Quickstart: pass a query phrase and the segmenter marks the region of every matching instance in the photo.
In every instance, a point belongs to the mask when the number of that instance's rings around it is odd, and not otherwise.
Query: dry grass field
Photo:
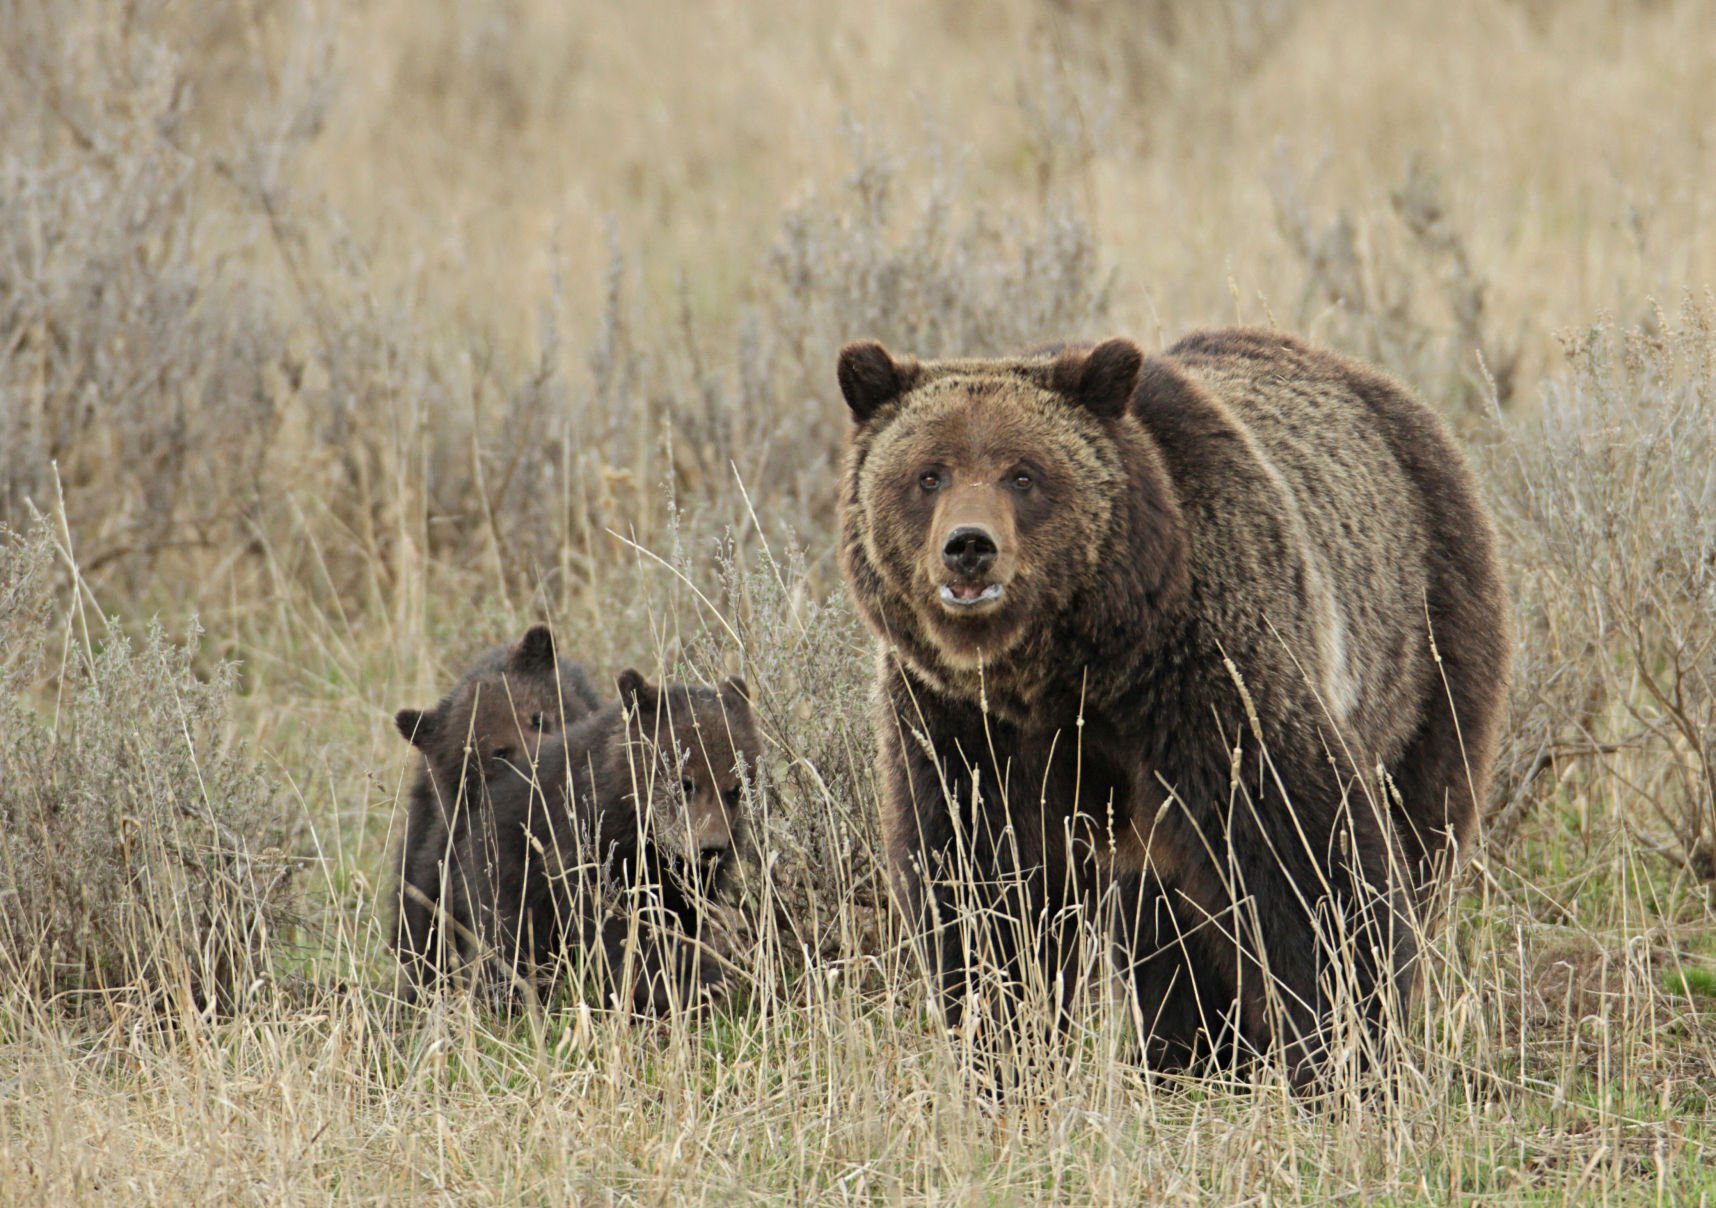
[[[0,1202],[998,1203],[1711,1203],[1716,1183],[1716,301],[1716,7],[1701,0],[941,0],[860,4],[354,0],[0,0]],[[1000,1105],[974,1090],[960,1047],[940,1032],[879,874],[869,713],[870,646],[840,585],[831,530],[844,414],[832,368],[841,342],[867,336],[922,355],[1005,352],[1057,337],[1126,333],[1155,348],[1198,325],[1273,324],[1384,364],[1444,411],[1468,443],[1501,521],[1518,614],[1514,705],[1483,841],[1465,869],[1387,1093],[1356,1086],[1311,1107],[1273,1081],[1146,1083],[1130,1063],[1124,1018],[1106,1002]],[[730,922],[735,990],[711,1015],[640,1022],[570,1002],[504,1018],[459,995],[400,1009],[377,902],[412,763],[391,714],[432,703],[472,653],[546,618],[604,683],[626,665],[683,679],[742,673],[756,690],[768,756]]]

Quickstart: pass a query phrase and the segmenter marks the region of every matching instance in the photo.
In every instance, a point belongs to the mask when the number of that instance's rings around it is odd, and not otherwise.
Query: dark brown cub
[[[603,995],[642,1011],[688,1003],[722,978],[703,938],[702,911],[731,874],[742,823],[741,798],[759,768],[760,746],[745,683],[732,677],[715,687],[652,684],[636,671],[619,676],[620,698],[543,747],[533,775],[523,769],[490,784],[487,808],[466,832],[461,862],[475,871],[477,928],[493,971],[514,993],[545,994],[568,962],[580,968]]]
[[[423,753],[410,794],[404,831],[398,846],[388,898],[393,915],[391,937],[403,973],[402,992],[408,999],[441,979],[469,954],[472,922],[467,879],[454,860],[454,836],[460,819],[481,800],[481,788],[500,771],[530,764],[541,744],[596,710],[600,702],[582,666],[558,656],[554,639],[547,625],[531,627],[517,643],[487,650],[432,710],[402,709],[394,719],[401,734]]]

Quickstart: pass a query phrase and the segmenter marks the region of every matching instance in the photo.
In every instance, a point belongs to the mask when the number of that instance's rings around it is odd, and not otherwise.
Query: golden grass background
[[[27,549],[0,650],[14,743],[4,772],[9,987],[0,999],[0,1199],[25,1200],[716,1202],[1702,1201],[1710,1196],[1716,1056],[1716,825],[1711,336],[1705,293],[1716,263],[1716,7],[1687,0],[1502,0],[1384,5],[1318,0],[687,5],[671,3],[0,0],[0,519]],[[1156,348],[1197,325],[1269,322],[1384,363],[1464,432],[1498,503],[1522,617],[1515,715],[1488,838],[1463,885],[1396,1097],[1311,1114],[1273,1088],[1144,1086],[1102,1024],[1018,1107],[985,1106],[934,1027],[877,881],[867,711],[868,647],[839,586],[830,526],[844,416],[831,371],[841,341],[873,335],[914,353],[999,352],[1049,338],[1127,333]],[[576,1008],[508,1023],[456,1002],[402,1021],[390,1008],[375,897],[409,761],[390,714],[432,701],[471,652],[549,618],[594,671],[743,672],[757,687],[772,762],[742,900],[755,985],[720,1019],[641,1026]],[[191,940],[266,918],[229,952],[232,994],[214,1003],[186,970],[220,981]],[[190,868],[146,885],[136,869]]]

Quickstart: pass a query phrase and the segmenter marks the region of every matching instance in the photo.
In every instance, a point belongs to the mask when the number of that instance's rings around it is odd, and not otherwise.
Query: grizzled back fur
[[[1013,359],[919,363],[862,343],[843,350],[838,377],[853,419],[841,501],[843,567],[861,613],[883,643],[878,730],[886,789],[882,818],[901,901],[919,921],[926,958],[955,1017],[971,987],[968,938],[934,920],[959,916],[944,869],[967,869],[977,898],[1011,874],[1024,898],[987,913],[1063,918],[1104,899],[1132,976],[1148,1061],[1162,1069],[1213,1056],[1277,1055],[1304,1081],[1325,1061],[1334,981],[1344,978],[1372,1023],[1411,993],[1418,941],[1485,794],[1508,680],[1508,613],[1490,522],[1460,451],[1436,416],[1383,375],[1270,331],[1197,333],[1149,360],[1125,339]],[[1050,974],[1074,972],[1059,940],[1049,937],[1035,953]],[[1328,920],[1340,919],[1346,940],[1331,945]]]
[[[653,684],[634,670],[618,677],[619,699],[544,746],[533,775],[524,768],[491,784],[487,809],[470,831],[465,864],[479,871],[478,932],[498,970],[511,972],[514,987],[546,988],[568,955],[578,956],[613,989],[627,976],[621,999],[641,1009],[662,1009],[719,979],[714,960],[700,959],[701,905],[720,891],[733,870],[742,827],[741,796],[760,763],[760,743],[744,682],[731,677],[716,687]]]
[[[402,709],[395,718],[398,730],[424,755],[410,793],[405,829],[399,845],[389,897],[394,912],[393,943],[406,977],[403,989],[407,996],[446,973],[468,947],[472,922],[464,879],[450,862],[458,817],[477,800],[482,785],[501,770],[530,763],[541,744],[596,710],[601,705],[583,667],[558,655],[550,628],[540,625],[530,628],[517,643],[487,650],[432,710]]]

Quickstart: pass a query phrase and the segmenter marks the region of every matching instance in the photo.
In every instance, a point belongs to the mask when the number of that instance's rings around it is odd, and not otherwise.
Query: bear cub
[[[401,992],[408,1000],[440,980],[471,955],[472,927],[468,883],[450,863],[459,819],[479,801],[482,789],[499,770],[530,760],[543,742],[596,711],[601,703],[583,667],[558,655],[551,631],[543,624],[530,628],[516,644],[488,649],[432,710],[402,709],[394,719],[401,734],[422,752],[422,761],[410,792],[405,828],[394,860],[388,897],[392,913],[391,942],[401,963]]]
[[[718,960],[703,939],[702,905],[719,892],[731,875],[742,825],[741,796],[759,766],[760,745],[745,683],[732,677],[715,687],[654,684],[630,669],[618,677],[620,698],[542,746],[534,769],[520,764],[489,783],[484,807],[460,833],[458,861],[472,878],[475,928],[485,955],[486,974],[505,997],[545,994],[570,969],[596,984],[602,997],[647,1013],[689,1003],[722,982]]]

